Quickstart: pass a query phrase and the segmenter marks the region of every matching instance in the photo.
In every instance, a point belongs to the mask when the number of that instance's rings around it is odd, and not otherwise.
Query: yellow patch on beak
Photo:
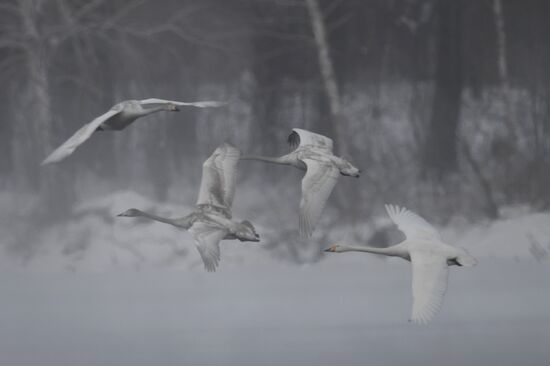
[[[337,245],[332,245],[324,251],[328,252],[335,252],[336,246]]]

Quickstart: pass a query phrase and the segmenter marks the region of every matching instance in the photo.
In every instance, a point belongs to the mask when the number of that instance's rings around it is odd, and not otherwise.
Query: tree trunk
[[[21,110],[19,123],[24,127],[17,127],[17,134],[14,138],[14,150],[16,170],[17,174],[16,179],[18,186],[23,189],[29,188],[38,192],[43,201],[42,205],[44,218],[50,219],[64,213],[68,207],[72,190],[66,178],[66,173],[54,166],[40,167],[39,162],[51,152],[54,146],[52,142],[52,133],[54,129],[48,63],[49,46],[43,38],[41,34],[40,24],[44,3],[31,0],[19,0],[18,4],[23,30],[27,36],[26,58],[27,82],[18,102]]]
[[[41,40],[40,32],[37,26],[40,9],[39,4],[31,0],[19,0],[19,8],[23,29],[27,36],[26,58],[27,66],[27,80],[26,89],[20,100],[22,124],[26,125],[26,136],[18,142],[27,141],[34,148],[21,150],[18,152],[26,154],[20,161],[24,161],[27,167],[24,175],[33,184],[41,185],[44,177],[38,169],[38,163],[52,150],[51,137],[51,129],[52,115],[51,102],[49,90],[50,82],[47,72],[45,52],[45,46]]]
[[[508,70],[506,52],[506,36],[504,22],[504,17],[502,7],[502,0],[493,0],[493,9],[495,22],[496,32],[497,54],[497,58],[499,77],[502,86],[506,87],[508,83]]]
[[[436,51],[435,95],[433,100],[431,120],[425,148],[425,166],[427,173],[434,174],[437,179],[441,179],[448,173],[456,171],[457,167],[457,132],[460,116],[461,94],[463,88],[461,49],[461,2],[453,0],[439,0],[436,7],[438,18],[438,27]]]
[[[306,0],[318,53],[319,64],[325,92],[329,103],[329,108],[336,145],[336,150],[342,155],[349,155],[348,147],[346,143],[345,122],[342,113],[339,90],[335,75],[333,63],[330,54],[330,48],[328,42],[324,20],[317,0]]]

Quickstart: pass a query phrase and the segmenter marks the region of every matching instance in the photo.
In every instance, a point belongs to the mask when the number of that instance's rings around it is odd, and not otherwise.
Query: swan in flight
[[[175,226],[189,231],[195,240],[197,248],[207,271],[214,272],[220,261],[220,252],[219,241],[224,240],[234,240],[258,242],[259,237],[250,221],[235,222],[231,218],[231,207],[235,191],[236,175],[236,166],[239,160],[240,150],[226,143],[216,149],[212,155],[203,163],[202,179],[196,208],[193,212],[181,218],[164,218],[132,208],[118,215],[122,217],[143,217]]]
[[[360,170],[348,161],[333,154],[333,141],[328,137],[302,129],[294,128],[288,138],[288,142],[295,150],[288,154],[280,157],[244,156],[240,159],[265,161],[271,163],[289,165],[306,172],[302,180],[302,195],[300,204],[299,225],[300,235],[304,237],[311,236],[326,203],[335,185],[340,174],[345,176],[360,177]]]
[[[224,102],[212,101],[182,102],[151,98],[142,100],[131,100],[123,101],[114,105],[110,110],[86,124],[78,130],[67,140],[50,154],[41,164],[42,165],[59,162],[73,153],[75,149],[91,137],[95,131],[116,130],[122,130],[139,118],[154,113],[162,111],[179,111],[179,106],[192,106],[201,108],[212,107],[219,107],[227,104]]]
[[[386,210],[391,219],[406,236],[404,241],[391,247],[383,248],[360,246],[349,246],[334,244],[324,251],[328,252],[339,253],[352,251],[357,252],[365,252],[400,257],[412,263],[412,284],[413,304],[411,321],[422,324],[428,323],[440,309],[447,286],[448,267],[452,265],[472,267],[477,264],[477,259],[468,254],[465,249],[454,247],[443,242],[439,232],[425,220],[416,214],[406,209],[391,205],[385,205]]]

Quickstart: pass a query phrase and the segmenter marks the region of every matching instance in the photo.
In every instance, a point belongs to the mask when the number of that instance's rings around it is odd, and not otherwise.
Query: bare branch
[[[21,15],[18,8],[11,4],[4,3],[0,4],[0,11],[5,11],[13,14],[14,15],[19,16]]]
[[[327,29],[330,34],[332,32],[349,21],[355,15],[352,13],[347,13],[347,14],[341,17],[336,20],[332,21],[327,24]]]
[[[140,30],[125,26],[113,26],[110,28],[121,33],[135,37],[142,40],[153,41],[153,37],[163,34],[172,34],[192,44],[197,44],[224,51],[227,50],[222,46],[218,45],[203,39],[198,36],[191,35],[186,32],[175,24],[164,24],[145,30]]]
[[[197,4],[189,5],[184,8],[181,9],[172,15],[165,23],[177,23],[177,22],[182,20],[186,20],[185,18],[200,10],[206,10],[212,6],[205,6],[205,4],[200,2]]]
[[[326,18],[330,16],[343,2],[343,0],[335,0],[331,2],[330,2],[328,6],[324,9],[323,14],[324,17]]]
[[[77,12],[76,12],[74,16],[76,20],[85,16],[89,13],[105,3],[105,0],[94,0],[89,2],[85,5]]]
[[[108,19],[103,23],[103,27],[107,28],[117,23],[131,12],[131,11],[140,6],[144,3],[148,1],[149,0],[138,0],[130,3],[115,14],[115,15]]]
[[[302,0],[254,0],[255,3],[265,3],[279,5],[277,6],[302,7],[304,5]]]
[[[16,64],[20,63],[23,58],[21,55],[13,55],[5,58],[0,63],[0,74],[5,74],[8,79],[11,75],[11,68]]]
[[[100,99],[102,95],[102,90],[89,83],[85,83],[81,78],[68,75],[64,75],[59,77],[56,81],[60,83],[67,82],[73,83],[81,89],[85,90],[95,98]]]
[[[339,147],[339,152],[344,155],[350,155],[345,140],[346,135],[345,130],[344,119],[342,115],[340,93],[336,79],[334,68],[330,52],[326,30],[321,11],[317,0],[306,0],[309,15],[311,20],[312,28],[316,43],[320,70],[326,95],[329,102],[329,108],[334,129],[335,139]]]
[[[0,40],[0,48],[6,48],[19,49],[25,52],[29,51],[29,47],[27,43],[20,41],[13,40],[9,39],[2,39],[4,40]]]

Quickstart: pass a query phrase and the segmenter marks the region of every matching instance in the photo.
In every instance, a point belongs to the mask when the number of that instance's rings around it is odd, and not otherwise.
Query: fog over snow
[[[92,0],[0,0],[0,366],[233,366],[324,365],[421,366],[550,366],[550,62],[550,1],[358,0]],[[287,137],[297,127],[332,138],[335,153],[361,170],[360,178],[339,176],[310,239],[298,236],[303,170],[243,159],[237,166],[236,193],[231,210],[234,221],[249,220],[261,237],[260,242],[221,241],[221,260],[215,273],[207,273],[190,234],[169,225],[116,215],[132,207],[165,217],[182,217],[193,210],[199,196],[203,162],[223,143],[230,143],[247,156],[279,157],[292,151]],[[415,211],[441,232],[444,241],[464,248],[480,262],[474,268],[452,267],[442,309],[427,326],[411,324],[411,264],[403,260],[356,252],[329,255],[322,250],[335,243],[384,247],[404,239],[383,209],[387,203]],[[182,101],[222,101],[223,108],[195,108],[162,103],[164,111],[143,116],[120,131],[109,131],[131,121],[122,112],[107,120],[96,119],[119,102],[154,98]],[[87,136],[83,129],[93,134],[61,162],[40,166],[42,161],[78,131],[77,140]],[[93,120],[104,124],[93,132]],[[316,188],[324,178],[315,174]]]
[[[165,225],[113,217],[131,205],[176,216],[191,208],[155,202],[133,191],[121,191],[104,198],[81,202],[75,208],[75,221],[49,228],[44,236],[45,245],[26,262],[16,261],[9,249],[3,251],[0,287],[0,365],[150,365],[154,363],[165,365],[335,365],[397,365],[547,365],[550,340],[550,266],[544,254],[550,248],[547,240],[550,215],[522,212],[520,208],[511,209],[506,219],[474,225],[458,218],[442,230],[444,238],[456,245],[463,245],[481,261],[476,268],[451,268],[448,289],[442,310],[429,325],[421,326],[407,322],[411,310],[410,267],[408,262],[358,253],[323,255],[317,263],[296,264],[280,258],[261,243],[222,242],[222,261],[217,273],[206,273],[189,234]]]

